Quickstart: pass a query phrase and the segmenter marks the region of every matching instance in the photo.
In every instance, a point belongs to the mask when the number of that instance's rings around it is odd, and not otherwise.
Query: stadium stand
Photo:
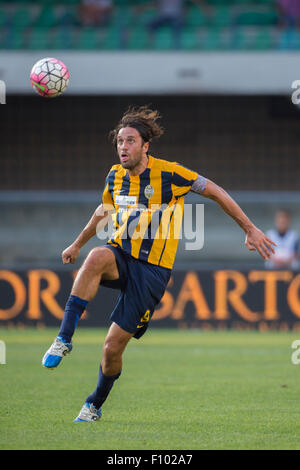
[[[117,49],[132,50],[170,50],[176,47],[185,50],[257,50],[300,49],[300,34],[296,27],[282,27],[276,0],[206,0],[197,4],[189,1],[185,1],[184,25],[182,29],[180,41],[173,43],[171,28],[166,26],[158,28],[152,41],[150,37],[148,25],[156,14],[155,2],[137,0],[133,1],[115,0],[112,18],[106,26],[83,26],[80,17],[80,0],[42,0],[37,4],[27,0],[11,3],[0,1],[0,49],[46,49],[113,50]]]

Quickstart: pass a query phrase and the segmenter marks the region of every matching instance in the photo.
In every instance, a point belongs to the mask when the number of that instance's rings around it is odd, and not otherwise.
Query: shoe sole
[[[43,368],[50,370],[53,370],[57,368],[58,367],[48,367],[44,365],[43,364]]]
[[[80,419],[81,418],[75,418],[77,419],[73,421],[74,423],[79,422],[85,422],[87,423],[92,422],[96,422],[100,420],[100,418],[97,420],[93,420],[89,421]]]

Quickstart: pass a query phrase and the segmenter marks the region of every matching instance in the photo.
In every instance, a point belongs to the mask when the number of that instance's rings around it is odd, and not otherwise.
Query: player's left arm
[[[270,258],[272,253],[274,254],[274,249],[272,245],[276,246],[276,243],[274,242],[259,229],[254,224],[246,215],[241,208],[224,189],[208,179],[205,179],[199,175],[191,187],[191,191],[196,192],[207,198],[211,199],[218,203],[225,213],[232,217],[245,232],[246,234],[245,244],[250,251],[258,251],[262,258],[266,260]]]

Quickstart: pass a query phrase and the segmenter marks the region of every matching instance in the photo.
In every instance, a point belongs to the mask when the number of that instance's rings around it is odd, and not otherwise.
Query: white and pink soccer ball
[[[63,93],[67,89],[69,82],[69,72],[65,64],[61,61],[55,58],[45,58],[38,61],[33,67],[30,74],[30,80],[32,85],[35,90],[39,95],[47,98],[51,98],[56,97]]]

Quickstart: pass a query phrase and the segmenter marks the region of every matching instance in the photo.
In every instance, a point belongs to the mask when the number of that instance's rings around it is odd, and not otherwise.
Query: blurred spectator
[[[169,26],[173,29],[174,35],[174,46],[179,48],[180,42],[180,36],[183,25],[184,11],[184,0],[159,0],[155,3],[157,3],[158,15],[148,25],[151,35],[152,35],[160,28],[164,26]]]
[[[278,245],[275,248],[275,254],[268,260],[265,263],[266,268],[271,269],[278,269],[282,268],[289,269],[295,269],[299,268],[299,236],[295,231],[290,229],[291,221],[291,215],[287,210],[281,209],[276,212],[275,217],[275,229],[269,230],[266,234]]]
[[[277,0],[277,4],[279,12],[280,20],[280,25],[282,29],[282,32],[280,36],[279,43],[280,48],[285,49],[298,49],[300,39],[299,35],[300,29],[300,0]]]
[[[110,20],[113,9],[113,4],[112,0],[82,0],[80,8],[81,21],[84,26],[96,26],[100,25],[104,26],[107,25]]]
[[[299,28],[300,24],[300,1],[298,0],[277,0],[277,3],[279,11],[281,21],[282,25],[288,27],[293,28],[298,26]]]

